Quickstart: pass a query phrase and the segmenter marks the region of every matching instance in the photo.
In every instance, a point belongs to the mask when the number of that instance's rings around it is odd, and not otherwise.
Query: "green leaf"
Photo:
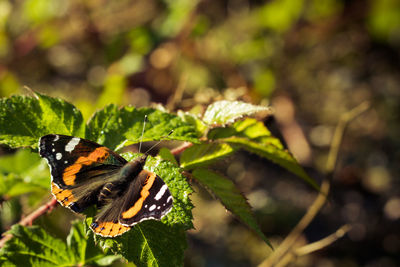
[[[43,113],[42,120],[46,126],[46,129],[51,133],[63,134],[80,137],[85,137],[85,125],[83,121],[83,117],[80,111],[76,107],[69,103],[63,100],[58,98],[54,98],[44,95],[37,93],[35,93],[38,97],[41,108]]]
[[[215,162],[220,159],[230,155],[236,150],[230,145],[225,143],[219,143],[213,142],[215,143],[210,143],[196,144],[184,150],[180,158],[181,167],[187,169],[191,169],[202,166],[206,166]]]
[[[80,260],[84,260],[86,256],[87,243],[88,243],[86,239],[86,234],[83,230],[83,223],[78,221],[75,221],[72,226],[69,234],[67,237],[66,242],[68,247],[70,248],[71,254],[73,257],[75,262],[79,262]],[[93,235],[91,238],[93,244]]]
[[[28,149],[21,149],[12,154],[4,155],[0,157],[0,172],[5,173],[10,173],[21,174],[25,172],[28,168],[32,168],[32,166],[36,165],[41,162],[41,160],[38,154],[39,153],[34,153]]]
[[[262,122],[255,120],[257,119],[248,118],[236,122],[232,125],[227,127],[213,128],[208,134],[208,138],[213,140],[218,139],[226,138],[234,136],[237,137],[244,137],[255,141],[262,142],[274,145],[280,148],[284,148],[278,138],[273,137],[269,130],[265,126]]]
[[[178,166],[178,162],[176,161],[175,157],[171,152],[170,150],[164,147],[160,149],[158,154],[163,160],[167,160]]]
[[[129,261],[138,266],[183,266],[184,251],[187,247],[185,231],[183,228],[177,225],[173,226],[170,226],[154,220],[148,220],[141,223],[132,228],[128,233],[121,236],[113,244],[113,250],[121,254]]]
[[[29,97],[19,96],[13,96],[10,98],[5,98],[0,100],[0,143],[6,144],[12,147],[26,146],[30,146],[34,147],[38,141],[38,136],[41,135],[42,130],[41,123],[42,112],[38,100]]]
[[[110,105],[94,114],[88,125],[87,138],[109,147],[111,149],[118,149],[125,145],[139,142],[141,138],[145,114],[148,117],[142,141],[150,141],[159,140],[169,134],[171,130],[175,131],[167,138],[171,140],[177,140],[193,142],[198,142],[196,128],[192,125],[185,122],[178,116],[150,108],[142,108],[138,109],[129,106],[119,109],[114,105]]]
[[[267,112],[270,110],[268,107],[254,105],[238,101],[232,101],[222,100],[212,104],[207,108],[203,117],[203,121],[207,124],[212,125],[223,125],[227,124],[232,123],[236,120],[246,115],[251,115],[255,113],[262,112],[262,111]]]
[[[203,136],[204,133],[207,129],[208,128],[206,124],[200,119],[195,115],[190,113],[179,110],[177,114],[182,120],[194,126],[197,132],[198,136],[199,137]]]
[[[266,145],[262,143],[254,142],[244,138],[237,138],[233,137],[228,139],[225,139],[225,141],[231,144],[235,144],[249,151],[257,154],[260,156],[264,157],[281,166],[301,178],[319,192],[320,189],[316,182],[310,177],[307,174],[288,150],[278,148],[273,145]]]
[[[195,169],[192,174],[195,178],[204,186],[211,191],[212,194],[219,198],[223,205],[229,210],[250,228],[272,248],[272,247],[268,240],[262,232],[254,217],[252,213],[251,208],[246,199],[237,188],[232,181],[220,175],[205,169]]]
[[[3,177],[5,181],[4,185],[7,185],[4,191],[4,193],[2,189],[0,194],[2,195],[4,199],[7,199],[15,197],[24,194],[36,192],[42,193],[42,195],[48,191],[48,187],[44,188],[41,186],[37,184],[24,182],[23,180],[15,177],[12,176],[14,175],[10,175],[6,177]]]
[[[100,110],[95,113],[90,120],[87,125],[87,134],[86,138],[108,147],[108,148],[113,149],[124,140],[122,134],[124,131],[122,128],[120,133],[118,130],[122,123],[122,119],[119,119],[120,111],[116,105],[111,104]]]
[[[11,239],[5,243],[5,245],[0,251],[0,262],[2,265],[15,266],[83,266],[97,264],[103,262],[110,263],[120,258],[120,256],[116,256],[109,253],[105,254],[99,247],[95,246],[93,234],[87,236],[85,232],[81,221],[75,221],[72,226],[71,230],[66,243],[59,239],[53,237],[38,226],[28,227],[24,227],[18,224],[14,225],[8,233],[12,235]]]
[[[94,241],[94,237],[92,232],[85,229],[85,225],[81,220],[77,220],[73,222],[73,223],[69,234],[67,238],[67,245],[76,262],[80,262],[80,265],[96,264],[104,266],[110,265],[114,261],[123,258],[119,255],[115,255],[108,253],[104,253],[102,249],[97,246]]]
[[[22,96],[13,96],[9,98],[0,99],[0,143],[6,144],[12,147],[18,147],[27,146],[32,148],[36,148],[40,137],[47,134],[52,133],[71,135],[82,137],[84,136],[85,127],[81,113],[72,105],[60,99],[53,98],[36,93],[37,98]]]
[[[48,173],[43,162],[40,158],[37,153],[33,153],[27,149],[19,149],[16,153],[0,157],[0,196],[4,199],[9,199],[25,193],[34,193],[38,194],[38,197],[48,191],[49,181],[50,181]]]
[[[4,244],[6,245],[0,250],[0,255],[7,260],[8,264],[19,266],[71,266],[76,264],[71,254],[68,252],[66,244],[59,239],[53,237],[47,234],[44,230],[37,226],[29,227],[29,228],[16,224],[11,229],[8,233],[14,236]]]
[[[318,191],[319,187],[313,179],[309,177],[302,167],[297,162],[291,153],[286,149],[284,147],[278,138],[272,136],[263,123],[253,119],[248,118],[244,120],[235,122],[232,126],[224,128],[216,128],[210,131],[209,136],[210,139],[216,139],[227,143],[237,148],[241,148],[265,158],[281,166],[301,178]]]

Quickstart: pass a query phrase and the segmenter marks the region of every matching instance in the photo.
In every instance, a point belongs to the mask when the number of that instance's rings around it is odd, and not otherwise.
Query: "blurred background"
[[[202,111],[201,107],[219,99],[240,100],[274,107],[276,115],[265,122],[282,139],[311,176],[321,181],[333,132],[341,114],[366,101],[370,102],[371,108],[351,123],[344,136],[332,185],[332,194],[328,203],[302,236],[299,245],[316,241],[332,233],[346,223],[354,225],[349,234],[323,250],[298,259],[290,266],[400,266],[400,205],[399,168],[400,156],[399,125],[400,103],[400,2],[396,0],[274,0],[270,1],[248,0],[203,1],[199,0],[138,0],[134,1],[76,0],[0,0],[0,97],[7,97],[13,94],[30,94],[25,86],[37,91],[68,100],[78,107],[87,120],[94,111],[108,104],[147,106],[151,103],[161,103],[173,112],[178,109]],[[316,192],[299,179],[273,164],[247,153],[238,153],[215,167],[234,181],[246,195],[264,232],[276,247],[296,224],[315,198]],[[194,184],[194,230],[189,232],[185,264],[192,267],[213,266],[256,266],[272,252],[261,240],[233,217],[203,189]],[[3,206],[2,231],[36,206],[31,202],[18,201]],[[69,230],[56,216],[73,216],[61,208],[39,222],[58,235],[64,237]],[[8,210],[20,210],[19,216],[5,216]],[[14,153],[5,147],[0,147],[0,155]],[[41,193],[50,199],[48,190]]]

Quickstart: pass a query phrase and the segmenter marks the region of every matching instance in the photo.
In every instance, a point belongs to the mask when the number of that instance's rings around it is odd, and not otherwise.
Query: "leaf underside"
[[[227,124],[232,123],[236,120],[246,115],[246,116],[251,115],[258,112],[268,112],[271,110],[267,107],[254,105],[239,101],[233,101],[221,100],[223,101],[218,101],[208,106],[204,114],[203,119],[204,122],[209,125],[223,125]]]

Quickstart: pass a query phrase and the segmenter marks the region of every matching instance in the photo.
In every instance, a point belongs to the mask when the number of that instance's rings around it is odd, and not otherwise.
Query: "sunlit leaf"
[[[309,177],[302,167],[298,163],[291,153],[286,149],[284,147],[278,138],[274,137],[264,125],[263,123],[251,118],[248,118],[244,120],[235,122],[233,125],[223,128],[216,128],[209,132],[209,138],[219,140],[227,143],[236,148],[241,148],[259,155],[281,166],[304,180],[314,188],[319,190],[319,187],[313,179]]]
[[[60,99],[53,98],[36,93],[38,98],[22,96],[13,96],[9,98],[0,99],[0,143],[6,144],[12,147],[17,147],[28,146],[36,149],[40,137],[47,134],[52,133],[71,135],[84,137],[85,127],[81,113],[72,105]]]
[[[319,190],[319,187],[313,179],[307,175],[307,174],[304,170],[298,163],[291,153],[287,150],[278,148],[273,145],[267,145],[262,143],[256,142],[243,138],[230,137],[224,140],[231,144],[235,144],[249,151],[257,154],[262,157],[266,158],[279,165],[301,178],[317,190]]]
[[[187,169],[191,169],[202,166],[206,166],[210,164],[214,163],[220,159],[230,155],[236,150],[228,144],[224,143],[219,143],[213,142],[215,143],[210,143],[196,144],[184,150],[180,158],[181,167]]]
[[[88,123],[88,139],[95,141],[112,149],[116,149],[128,144],[137,143],[141,140],[146,141],[160,140],[165,137],[170,140],[178,140],[194,142],[198,142],[197,138],[197,132],[193,126],[181,120],[178,116],[150,108],[143,108],[137,109],[133,107],[126,107],[119,109],[114,105],[110,105],[97,112]],[[147,124],[142,138],[142,132],[145,115],[147,115]],[[173,134],[168,134],[173,130]]]
[[[159,151],[158,155],[164,160],[167,160],[178,166],[178,162],[176,160],[174,156],[169,149],[165,148],[161,148]]]
[[[185,230],[177,225],[173,226],[169,226],[158,221],[148,220],[141,223],[132,228],[129,232],[117,238],[111,247],[112,250],[121,254],[129,261],[134,263],[138,266],[183,266],[183,261],[184,251],[187,247]]]
[[[262,106],[258,106],[238,101],[232,101],[222,100],[209,105],[203,117],[204,122],[210,125],[216,124],[217,125],[222,125],[232,123],[236,120],[246,115],[251,115],[258,112],[268,112],[270,108]]]

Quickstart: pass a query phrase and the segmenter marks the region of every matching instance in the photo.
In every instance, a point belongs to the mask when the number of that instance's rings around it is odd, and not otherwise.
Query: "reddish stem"
[[[53,209],[57,204],[57,200],[53,198],[53,199],[49,201],[45,204],[40,207],[30,214],[19,221],[18,224],[25,226],[32,225],[33,221],[47,212]],[[0,248],[4,246],[4,244],[13,236],[10,234],[5,234],[0,241]]]
[[[181,153],[186,149],[192,146],[194,144],[189,142],[185,142],[180,146],[171,150],[171,153],[176,156],[177,155]]]

